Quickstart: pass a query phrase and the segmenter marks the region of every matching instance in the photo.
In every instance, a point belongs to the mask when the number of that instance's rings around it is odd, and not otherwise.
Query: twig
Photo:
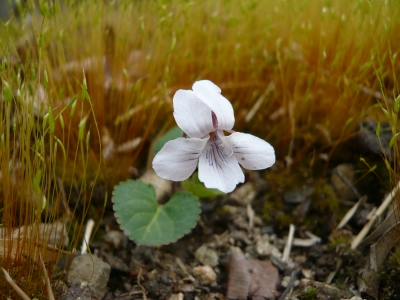
[[[187,270],[181,259],[178,257],[177,256],[175,260],[177,264],[180,268],[185,274],[186,275],[190,275]]]
[[[284,249],[282,261],[286,263],[289,261],[289,258],[293,242],[294,233],[295,229],[295,226],[292,224],[290,224],[290,227],[287,241]]]
[[[145,290],[143,286],[142,286],[140,282],[142,274],[142,268],[139,268],[139,272],[137,278],[138,286],[140,286],[144,292],[143,295],[145,300],[146,300]]]
[[[95,224],[94,220],[90,219],[89,219],[86,225],[84,236],[81,247],[81,253],[82,255],[86,253],[87,251],[87,246],[89,243],[89,242],[93,228]]]
[[[183,263],[181,259],[178,257],[177,256],[175,260],[177,264],[183,272],[187,277],[184,278],[183,281],[190,280],[192,282],[196,281],[195,280],[193,276],[188,272],[186,267]]]
[[[311,239],[313,239],[317,241],[318,242],[322,241],[321,240],[321,238],[315,235],[309,231],[305,231],[305,235],[306,235]]]
[[[371,218],[370,220],[364,227],[356,237],[353,241],[351,245],[351,249],[356,249],[368,233],[374,223],[378,217],[382,215],[382,214],[387,208],[388,207],[395,196],[397,192],[400,187],[400,180],[399,182],[396,186],[389,194],[384,200],[377,210]]]
[[[50,282],[47,271],[45,267],[45,265],[40,252],[39,253],[39,259],[41,263],[42,268],[44,273],[45,281],[47,289],[48,296],[49,300],[55,300],[55,298],[53,292],[51,288]]]
[[[265,94],[263,94],[256,102],[253,106],[248,113],[245,118],[245,122],[248,123],[254,116],[258,110],[261,106],[265,98]]]
[[[248,204],[247,207],[247,213],[249,221],[249,227],[252,228],[254,227],[254,219],[255,213],[251,205],[252,204]]]
[[[294,238],[292,243],[294,246],[303,247],[310,247],[314,245],[319,242],[318,240],[310,238],[311,239],[308,239]]]
[[[374,206],[371,210],[366,217],[366,220],[371,220],[371,219],[374,215],[377,210],[377,207]]]
[[[284,291],[281,295],[279,299],[277,300],[284,300],[292,287],[295,281],[295,279],[300,269],[296,269],[298,270],[294,270],[291,274],[289,282]]]
[[[339,224],[336,229],[340,229],[345,226],[348,222],[353,216],[359,207],[361,205],[366,202],[367,198],[367,195],[365,195],[360,198],[359,199],[357,203],[346,213]]]
[[[305,234],[310,238],[306,239],[294,238],[292,244],[295,246],[306,247],[310,247],[315,244],[320,242],[321,240],[322,239],[308,231],[305,232]]]
[[[341,267],[342,266],[343,260],[340,258],[339,258],[336,264],[336,266],[335,270],[330,273],[327,278],[325,282],[326,284],[330,284],[333,279]]]
[[[13,280],[10,276],[8,272],[3,268],[1,268],[5,276],[6,281],[8,282],[17,293],[23,300],[31,300],[22,290]]]
[[[117,146],[117,152],[119,153],[123,153],[131,151],[137,148],[141,142],[142,140],[142,138],[141,137],[137,137],[137,138],[130,140]]]
[[[143,300],[147,300],[146,291],[142,284],[140,282],[141,277],[142,273],[142,268],[139,268],[139,272],[137,278],[137,286],[139,286],[141,290],[143,296]]]

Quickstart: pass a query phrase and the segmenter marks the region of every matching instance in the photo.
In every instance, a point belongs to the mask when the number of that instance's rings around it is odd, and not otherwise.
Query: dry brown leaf
[[[230,255],[229,260],[228,286],[227,291],[227,299],[246,299],[248,295],[251,281],[251,277],[249,272],[248,263],[244,255],[241,251],[236,251]]]
[[[397,215],[396,216],[397,210],[397,203],[396,203],[390,207],[387,216],[383,222],[368,236],[360,243],[359,247],[362,248],[368,245],[370,245],[374,243],[380,238],[394,226],[400,222]]]
[[[364,292],[368,294],[376,299],[378,298],[378,293],[379,281],[377,273],[379,269],[385,260],[391,249],[396,243],[396,242],[400,237],[399,223],[388,231],[374,244],[370,246],[370,252],[367,258],[366,265],[360,272],[358,280],[358,286],[360,292]]]
[[[73,253],[66,251],[62,250],[53,246],[39,242],[29,238],[13,238],[11,239],[0,239],[0,257],[5,257],[13,259],[13,260],[18,258],[21,256],[29,257],[37,263],[39,262],[39,253],[41,253],[44,263],[52,262],[56,261],[62,257],[71,255]]]
[[[13,260],[22,257],[29,257],[36,262],[39,262],[38,254],[41,253],[44,263],[53,262],[61,257],[70,255],[72,253],[59,249],[63,246],[68,245],[69,239],[63,222],[58,221],[53,223],[44,223],[37,225],[33,225],[23,226],[13,230],[9,235],[6,234],[7,230],[5,229],[0,239],[0,257],[7,257],[13,259]]]
[[[268,261],[252,260],[247,260],[241,251],[236,250],[230,255],[229,262],[228,287],[227,296],[228,299],[247,299],[247,297],[251,297],[254,299],[271,299],[280,295],[276,288],[279,281],[279,276],[278,269],[269,262]]]
[[[268,261],[252,260],[248,262],[250,267],[249,271],[251,274],[251,282],[249,292],[249,296],[255,299],[262,299],[266,298],[269,299],[274,298],[280,294],[276,289],[279,282],[279,274],[278,269]]]
[[[12,238],[19,239],[26,237],[35,240],[39,241],[42,243],[50,245],[55,247],[68,246],[69,240],[65,226],[64,222],[59,221],[52,223],[43,223],[38,225],[34,224],[26,226],[22,226],[14,230],[12,234]]]

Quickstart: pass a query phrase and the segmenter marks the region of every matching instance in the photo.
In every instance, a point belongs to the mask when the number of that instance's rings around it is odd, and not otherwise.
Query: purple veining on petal
[[[199,158],[197,157],[193,158],[184,160],[181,161],[191,161],[196,160]]]
[[[224,144],[223,140],[219,138],[218,134],[215,134],[210,137],[210,139],[207,143],[205,150],[205,155],[210,167],[211,165],[214,169],[216,167],[222,170],[223,166],[223,165],[228,164],[228,159],[227,159],[232,153],[232,149],[230,149],[230,151],[229,156],[226,150],[227,145]],[[216,159],[219,158],[218,160]]]
[[[237,144],[238,143],[233,141],[232,144],[232,149],[235,154],[250,154],[247,152],[242,152],[236,151],[239,149],[248,149],[253,147],[249,146],[236,146]]]

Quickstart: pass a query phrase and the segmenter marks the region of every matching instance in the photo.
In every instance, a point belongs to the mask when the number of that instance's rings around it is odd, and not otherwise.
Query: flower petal
[[[244,182],[244,175],[238,163],[230,150],[225,147],[223,142],[216,134],[213,139],[210,139],[200,157],[198,170],[199,174],[199,179],[204,183],[207,188],[216,188],[226,193],[233,191],[238,183]]]
[[[215,114],[217,118],[218,122],[218,129],[227,130],[232,129],[235,121],[234,115],[233,108],[230,102],[226,98],[221,95],[221,89],[209,80],[202,80],[194,83],[192,88],[196,96],[202,100]]]
[[[179,127],[188,135],[193,138],[201,138],[215,130],[213,126],[211,109],[206,105],[199,99],[198,99],[193,91],[185,90],[178,90],[175,94],[173,99],[174,113],[174,117]]]
[[[228,136],[223,138],[230,141],[233,153],[239,163],[245,168],[251,170],[258,170],[267,168],[272,166],[275,162],[275,153],[274,148],[270,144],[263,140],[255,136],[248,134],[236,132]]]
[[[196,168],[198,159],[204,148],[209,138],[201,139],[191,139],[179,138],[174,140],[167,142],[162,149],[158,152],[153,161],[153,168],[157,174],[159,176],[166,179],[176,181],[181,181],[189,178]]]

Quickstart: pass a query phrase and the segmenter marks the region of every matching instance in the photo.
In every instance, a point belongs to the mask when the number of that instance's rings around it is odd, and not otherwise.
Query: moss
[[[292,215],[284,214],[279,214],[276,218],[276,220],[279,226],[289,226],[289,225],[294,223],[294,217]]]
[[[352,237],[350,236],[345,236],[342,235],[331,238],[328,240],[330,241],[329,246],[333,248],[337,248],[335,247],[340,246],[346,245],[350,247],[350,244],[352,240]]]
[[[331,213],[337,211],[339,202],[337,197],[331,185],[324,182],[326,181],[322,180],[321,180],[316,183],[315,187],[314,198],[314,204],[318,211],[325,212]]]
[[[42,269],[36,267],[28,260],[24,261],[12,262],[9,260],[0,259],[0,265],[8,272],[10,276],[15,282],[25,293],[29,295],[33,298],[42,299],[48,299],[46,291],[42,274]],[[0,277],[0,299],[20,299],[19,295],[16,292],[7,282],[5,279],[3,272],[1,272]]]
[[[216,215],[226,216],[230,216],[234,215],[236,207],[234,207],[229,205],[225,205],[216,209]]]
[[[263,207],[263,217],[266,222],[272,221],[271,211],[275,209],[275,204],[271,201],[269,201],[265,203]]]
[[[399,268],[400,266],[400,249],[399,244],[398,244],[395,249],[395,250],[389,257],[388,261],[388,265],[395,268]]]
[[[317,299],[316,294],[316,288],[309,286],[305,288],[304,292],[300,295],[299,294],[299,299],[302,300],[312,300]]]

